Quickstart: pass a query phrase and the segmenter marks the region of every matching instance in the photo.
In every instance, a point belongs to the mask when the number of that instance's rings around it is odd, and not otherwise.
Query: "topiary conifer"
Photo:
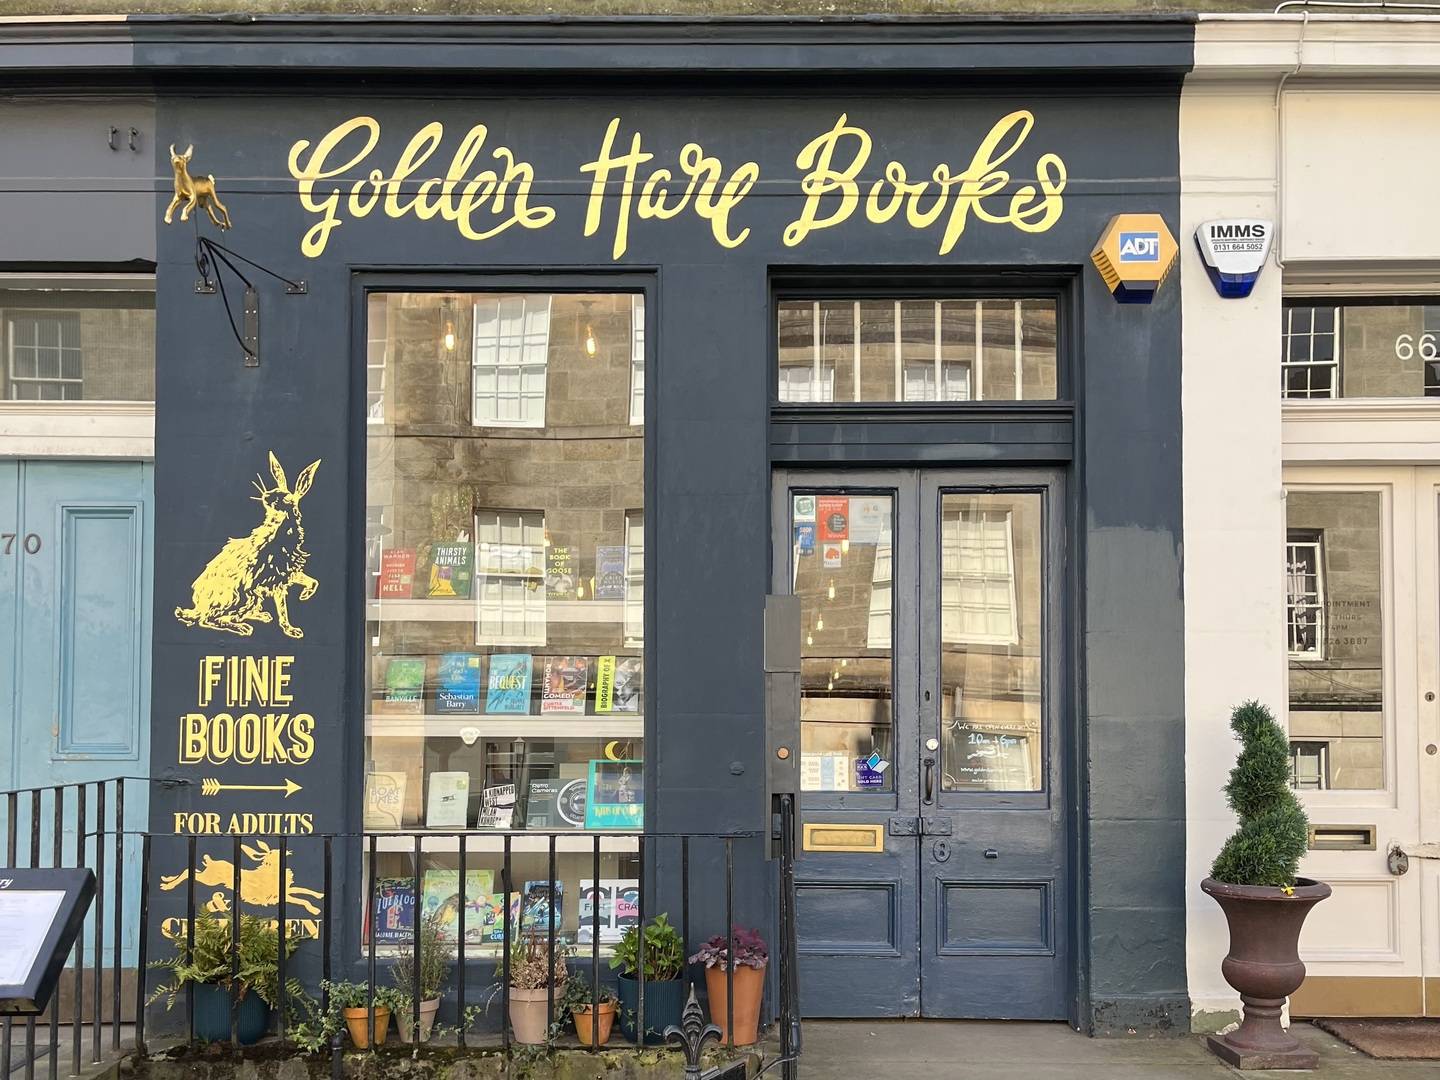
[[[1242,885],[1288,887],[1295,883],[1299,862],[1308,847],[1309,820],[1292,790],[1290,752],[1287,736],[1267,708],[1255,701],[1247,701],[1232,711],[1231,726],[1243,745],[1225,789],[1228,803],[1240,818],[1239,829],[1230,837],[1212,865],[1211,877],[1220,882]]]

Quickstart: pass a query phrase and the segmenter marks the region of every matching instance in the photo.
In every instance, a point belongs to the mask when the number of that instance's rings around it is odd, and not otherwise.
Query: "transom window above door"
[[[843,299],[786,299],[778,303],[778,401],[786,404],[963,402],[994,400],[1054,400],[1057,396],[1057,303],[1052,299],[1003,298]]]
[[[1382,297],[1349,299],[1311,298],[1286,300],[1282,314],[1281,395],[1287,399],[1389,398],[1440,397],[1440,300]]]

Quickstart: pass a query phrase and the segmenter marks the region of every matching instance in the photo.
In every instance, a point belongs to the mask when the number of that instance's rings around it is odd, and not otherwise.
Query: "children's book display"
[[[499,904],[493,903],[493,872],[487,869],[467,870],[464,894],[462,898],[458,869],[437,868],[426,870],[423,877],[422,898],[423,917],[438,916],[440,937],[452,941],[458,940],[460,913],[463,906],[465,917],[465,939],[468,944],[484,942],[499,919]]]
[[[587,829],[640,829],[643,824],[643,763],[638,760],[601,760],[590,760],[585,821]]]
[[[414,879],[409,877],[377,879],[375,888],[373,922],[374,941],[378,944],[403,944],[413,941],[415,908]]]
[[[595,941],[596,909],[598,904],[599,941],[603,944],[615,943],[621,940],[626,928],[638,924],[639,900],[638,879],[602,879],[598,883],[592,879],[581,879],[579,896],[577,941],[585,945]]]

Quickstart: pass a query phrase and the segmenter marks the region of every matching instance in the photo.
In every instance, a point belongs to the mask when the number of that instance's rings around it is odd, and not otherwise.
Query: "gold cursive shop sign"
[[[877,226],[900,220],[914,230],[938,230],[940,255],[952,252],[971,220],[1008,225],[1027,233],[1047,232],[1061,216],[1068,172],[1060,155],[1046,151],[1033,160],[1033,179],[1015,180],[1011,160],[1020,152],[1036,123],[1033,112],[1018,109],[998,119],[962,165],[937,164],[927,174],[912,178],[905,164],[892,160],[882,166],[879,179],[861,179],[873,155],[873,136],[842,113],[831,128],[808,142],[797,154],[799,213],[782,231],[783,245],[796,248],[812,233],[841,224],[858,215]],[[390,171],[372,167],[364,178],[331,184],[337,178],[366,170],[379,143],[382,125],[373,117],[359,115],[336,126],[315,141],[300,139],[289,148],[288,163],[303,210],[317,218],[301,238],[301,252],[312,259],[323,255],[335,228],[379,210],[392,219],[449,220],[464,239],[482,242],[513,228],[540,229],[553,225],[558,211],[539,200],[535,167],[504,145],[488,146],[488,126],[475,123],[456,144],[443,175],[435,175],[430,161],[443,151],[445,125],[432,121],[414,133]],[[625,255],[632,221],[668,220],[688,212],[707,222],[714,240],[725,249],[739,247],[750,235],[743,204],[762,180],[759,164],[751,160],[730,168],[695,142],[687,143],[673,162],[658,164],[638,130],[623,134],[619,117],[610,120],[595,156],[578,170],[590,179],[582,231],[587,238],[608,229],[613,260]]]

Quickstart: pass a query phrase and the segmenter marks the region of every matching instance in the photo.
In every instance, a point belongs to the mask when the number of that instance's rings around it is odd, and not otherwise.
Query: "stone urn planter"
[[[1318,1056],[1304,1047],[1280,1023],[1285,1000],[1302,984],[1306,970],[1298,954],[1298,940],[1305,919],[1313,906],[1331,895],[1330,885],[1302,878],[1289,890],[1273,887],[1228,884],[1206,878],[1201,889],[1217,901],[1226,917],[1230,936],[1230,949],[1221,966],[1226,982],[1241,995],[1245,1017],[1237,1031],[1208,1037],[1209,1048],[1221,1059],[1240,1069],[1314,1069]]]

